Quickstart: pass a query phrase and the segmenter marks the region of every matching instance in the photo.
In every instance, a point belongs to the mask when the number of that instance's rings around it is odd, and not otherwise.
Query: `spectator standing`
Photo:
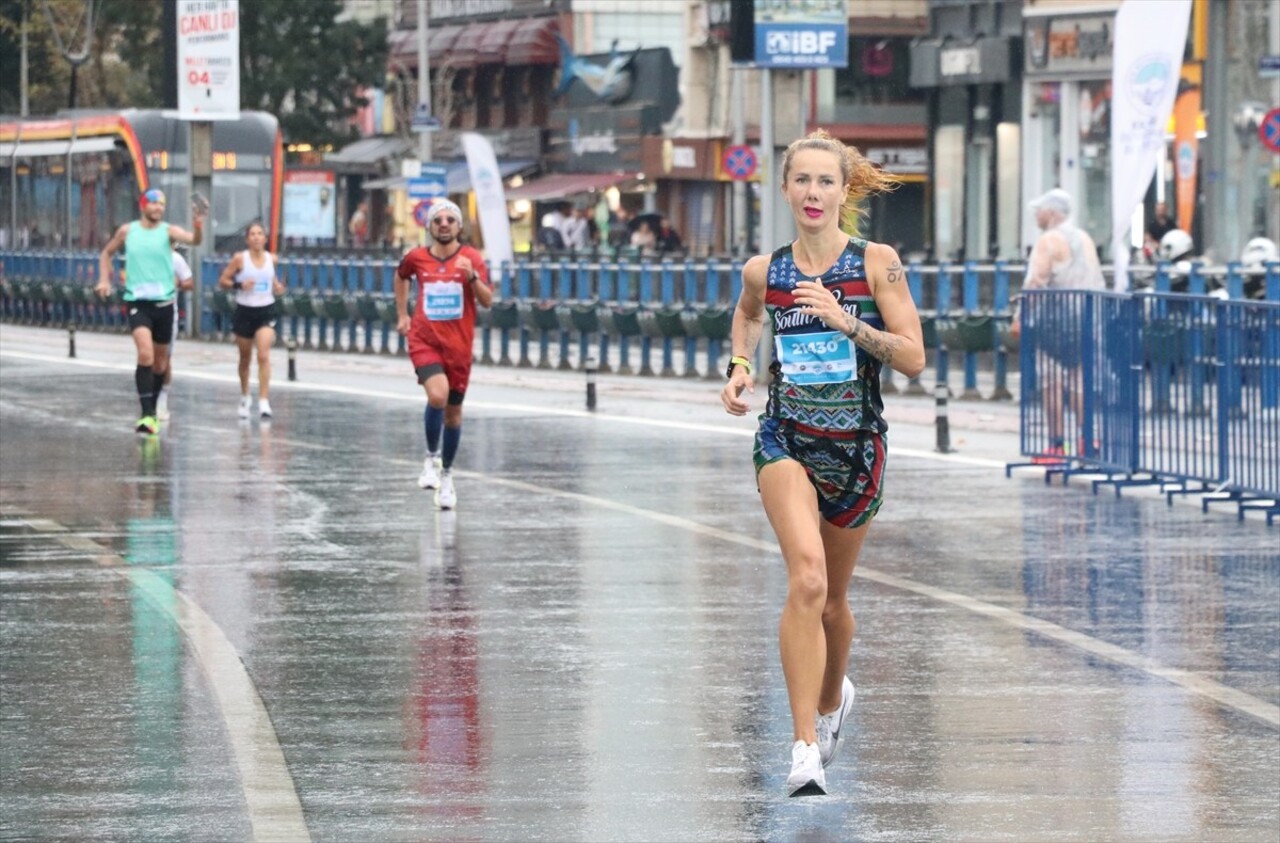
[[[631,213],[624,207],[620,206],[613,215],[608,227],[608,244],[613,250],[630,245],[631,232],[629,224],[632,218]]]
[[[1070,222],[1073,206],[1072,196],[1066,191],[1056,187],[1033,201],[1030,206],[1042,231],[1032,250],[1023,289],[1078,290],[1101,290],[1105,286],[1095,244],[1090,235]],[[1036,321],[1043,403],[1049,445],[1045,454],[1033,458],[1033,462],[1048,464],[1061,462],[1065,454],[1063,393],[1068,392],[1077,422],[1083,418],[1083,394],[1079,367],[1081,346],[1088,338],[1079,313],[1056,302],[1046,302],[1043,314],[1029,316]]]
[[[558,202],[551,210],[542,216],[537,237],[538,244],[546,250],[559,251],[566,248],[566,243],[563,233],[565,217]]]
[[[369,204],[367,200],[361,200],[351,216],[348,225],[348,231],[351,238],[351,245],[357,248],[363,248],[368,242],[370,221],[369,216]]]
[[[1157,202],[1154,207],[1153,215],[1146,229],[1144,240],[1144,249],[1145,257],[1149,260],[1155,256],[1162,240],[1168,232],[1176,228],[1176,222],[1170,218],[1167,202]]]
[[[679,235],[671,226],[667,216],[660,216],[659,221],[659,228],[656,234],[657,248],[660,253],[682,252],[684,248],[682,241]]]
[[[657,247],[657,239],[655,234],[647,220],[642,220],[636,227],[631,236],[630,241],[630,245],[643,251],[655,251]]]
[[[591,245],[590,234],[586,212],[584,208],[571,209],[564,219],[561,229],[566,248],[579,252],[587,251]]]

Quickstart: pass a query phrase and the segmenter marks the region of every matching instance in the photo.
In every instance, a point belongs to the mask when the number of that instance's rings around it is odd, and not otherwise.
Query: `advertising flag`
[[[484,136],[473,132],[465,132],[461,135],[472,186],[476,196],[478,216],[483,237],[486,257],[494,271],[498,271],[503,262],[510,263],[514,261],[510,224],[501,175],[492,145]]]
[[[1191,233],[1194,220],[1198,149],[1197,125],[1202,105],[1199,65],[1187,65],[1182,72],[1182,84],[1174,104],[1174,148],[1176,199],[1176,217],[1178,228]]]
[[[1113,58],[1111,131],[1112,217],[1113,221],[1112,244],[1116,291],[1127,291],[1129,254],[1125,236],[1136,206],[1142,201],[1155,170],[1177,91],[1193,0],[1124,0],[1116,14]]]

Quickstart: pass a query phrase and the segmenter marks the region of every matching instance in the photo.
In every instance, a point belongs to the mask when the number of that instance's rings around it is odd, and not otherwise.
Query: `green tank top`
[[[138,220],[130,224],[125,241],[125,266],[126,280],[124,300],[165,301],[175,297],[175,277],[168,223],[163,223],[151,229],[144,228]]]

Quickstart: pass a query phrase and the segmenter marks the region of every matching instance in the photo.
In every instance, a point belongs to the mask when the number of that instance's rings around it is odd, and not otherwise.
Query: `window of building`
[[[835,70],[835,98],[849,103],[871,105],[921,103],[925,102],[925,90],[912,88],[909,81],[910,73],[909,40],[903,38],[853,37],[849,39],[849,65]]]

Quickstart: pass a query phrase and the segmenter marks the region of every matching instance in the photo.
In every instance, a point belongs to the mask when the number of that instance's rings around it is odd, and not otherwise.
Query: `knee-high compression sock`
[[[135,382],[141,405],[143,416],[154,416],[156,410],[155,387],[155,377],[153,367],[138,365],[135,372]]]
[[[424,409],[424,429],[428,453],[435,454],[439,453],[441,431],[444,419],[444,410],[440,408],[434,408],[429,405]]]
[[[459,445],[461,433],[461,426],[457,427],[444,427],[443,434],[442,468],[446,470],[450,469],[456,455]]]

